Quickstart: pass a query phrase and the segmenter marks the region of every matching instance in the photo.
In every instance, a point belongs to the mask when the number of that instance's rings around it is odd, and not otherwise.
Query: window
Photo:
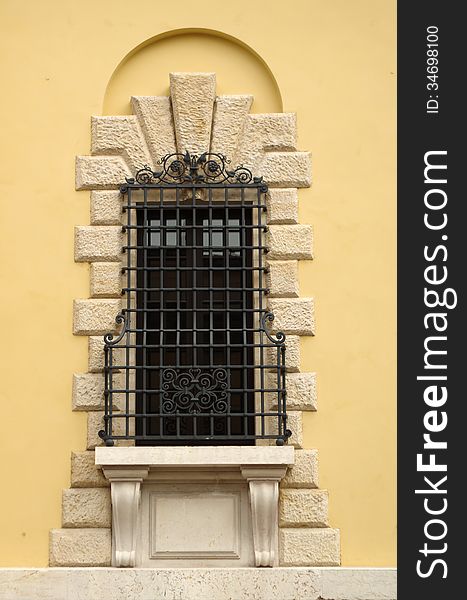
[[[225,157],[206,153],[198,157],[187,155],[169,155],[163,159],[163,171],[156,173],[145,167],[124,186],[126,223],[124,308],[119,318],[123,328],[117,337],[106,336],[105,398],[106,402],[105,429],[101,435],[110,445],[115,439],[134,439],[137,445],[254,444],[256,439],[275,439],[279,444],[287,440],[285,400],[285,336],[271,334],[267,328],[273,317],[266,309],[265,184],[246,169],[227,170]]]

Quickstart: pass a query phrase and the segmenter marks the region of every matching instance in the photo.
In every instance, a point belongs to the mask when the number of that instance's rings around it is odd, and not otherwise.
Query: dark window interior
[[[255,443],[252,439],[246,441],[242,436],[254,436],[254,380],[252,242],[252,214],[249,208],[164,206],[158,209],[138,210],[138,251],[137,289],[137,364],[146,367],[137,370],[136,413],[142,415],[136,418],[136,436],[151,436],[153,440],[136,439],[136,445],[238,444]],[[171,440],[153,439],[161,436],[171,436]],[[223,436],[222,440],[216,441],[215,436]]]

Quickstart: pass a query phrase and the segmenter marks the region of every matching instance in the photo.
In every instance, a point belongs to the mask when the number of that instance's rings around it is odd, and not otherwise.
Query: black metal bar
[[[180,348],[181,314],[180,310],[181,306],[181,298],[182,288],[180,278],[180,245],[181,240],[177,240],[178,244],[176,250],[176,283],[177,287],[176,296],[177,318],[177,330],[176,334],[177,338],[176,357],[176,363],[177,365],[181,364],[180,357]],[[176,434],[179,438],[181,434],[181,426],[180,419],[177,415],[175,424],[176,426]],[[176,191],[176,202],[177,214],[179,210],[180,198],[180,191],[177,187]],[[163,353],[163,347],[158,350]]]
[[[159,334],[159,342],[161,346],[164,342],[165,320],[166,311],[160,310],[164,305],[164,258],[165,254],[164,241],[165,241],[164,234],[161,229],[160,234],[160,265],[159,306],[159,324],[160,329]],[[160,211],[159,222],[161,226],[164,222],[164,188],[159,189]],[[164,436],[164,416],[159,416],[159,434],[161,438]],[[163,353],[159,350],[159,372],[163,366]],[[159,408],[160,406],[160,400],[159,402]]]
[[[129,314],[131,307],[131,298],[130,294],[126,294],[126,314]],[[126,412],[129,412],[130,394],[129,389],[125,394],[125,402]],[[130,371],[126,370],[125,374],[126,388],[130,389]],[[128,347],[126,347],[125,352],[126,364],[130,364],[130,351]],[[127,212],[127,226],[131,225],[132,214],[129,209]],[[131,272],[127,270],[127,287],[131,287]],[[125,431],[127,436],[129,436],[129,419],[127,418],[125,422]],[[129,251],[126,254],[127,262],[127,266],[130,266],[132,257]],[[126,334],[126,339],[127,345],[131,340],[131,335],[128,331]],[[131,205],[131,189],[128,192],[128,200]],[[122,248],[124,252],[126,251]],[[112,431],[110,435],[112,436]]]
[[[148,282],[147,264],[148,258],[148,248],[150,245],[151,230],[144,230],[144,225],[148,224],[148,190],[144,188],[144,209],[143,216],[144,222],[142,236],[144,241],[143,258],[143,289],[138,290],[129,288],[123,291],[128,294],[132,291],[142,293],[143,297],[143,305],[146,309],[148,302],[148,291],[149,293]],[[142,376],[143,388],[141,397],[143,414],[147,414],[147,397],[146,386],[148,373],[146,368],[147,366],[147,351],[142,351]],[[143,325],[142,340],[143,346],[147,346],[148,325],[147,321],[148,315],[145,309],[143,312]],[[142,436],[146,437],[147,420],[144,415],[140,421],[142,428]]]

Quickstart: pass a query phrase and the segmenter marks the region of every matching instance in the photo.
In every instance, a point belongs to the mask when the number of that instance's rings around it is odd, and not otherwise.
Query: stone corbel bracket
[[[278,565],[278,514],[279,492],[279,482],[285,475],[287,466],[262,466],[252,467],[241,466],[242,475],[248,482],[253,531],[253,538],[255,557],[255,563],[257,567],[270,567]]]
[[[103,468],[104,476],[111,482],[112,525],[113,555],[112,561],[114,567],[132,567],[136,566],[137,534],[140,515],[141,493],[141,484],[148,475],[149,468],[121,467]]]
[[[228,473],[230,478],[246,479],[248,483],[252,525],[255,561],[256,567],[270,567],[278,565],[278,522],[279,482],[285,476],[287,467],[294,465],[294,447],[242,447],[220,446],[214,447],[96,447],[95,463],[102,467],[105,476],[111,483],[113,550],[113,565],[119,567],[135,567],[137,560],[137,543],[140,512],[141,486],[145,479],[153,481],[161,476],[165,480],[173,478],[179,480],[182,472],[184,481],[198,478],[218,480],[222,473]]]

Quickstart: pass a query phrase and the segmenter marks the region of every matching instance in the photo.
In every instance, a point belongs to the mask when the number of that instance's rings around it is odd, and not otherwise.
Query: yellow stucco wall
[[[300,219],[315,226],[316,261],[301,264],[301,294],[316,297],[317,337],[303,341],[301,369],[319,372],[319,412],[305,415],[305,446],[319,448],[321,487],[330,489],[331,525],[341,529],[343,566],[393,566],[395,562],[395,258],[395,2],[391,0],[309,0],[257,2],[238,0],[223,11],[220,4],[180,2],[172,6],[152,0],[79,0],[45,0],[25,4],[4,0],[0,5],[2,93],[0,267],[2,334],[1,362],[0,505],[0,566],[46,566],[49,528],[60,527],[61,489],[69,486],[70,452],[85,450],[86,415],[71,412],[71,374],[87,369],[87,338],[72,337],[72,298],[88,297],[88,265],[73,262],[73,225],[89,223],[89,192],[74,192],[74,156],[90,152],[90,115],[127,113],[129,95],[167,93],[169,70],[217,71],[219,93],[255,93],[254,112],[293,111],[298,113],[299,149],[313,151],[313,188],[300,191]],[[156,36],[175,30],[200,28],[218,31],[237,39],[257,53],[228,39],[195,31],[160,41]],[[148,40],[153,40],[119,66],[124,57]]]

